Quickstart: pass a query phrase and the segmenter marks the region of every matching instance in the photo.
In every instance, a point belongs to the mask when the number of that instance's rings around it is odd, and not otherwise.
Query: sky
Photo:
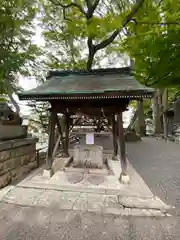
[[[37,85],[36,79],[32,77],[30,78],[25,77],[21,76],[19,80],[19,85],[25,90],[29,90],[35,88]],[[38,23],[37,21],[36,28],[36,33],[32,40],[33,43],[38,45],[40,46],[44,46],[45,44],[45,42],[41,34],[42,33],[41,29],[38,25]],[[19,101],[18,97],[16,96],[13,97],[18,101],[21,110],[21,114],[24,115],[29,115],[30,113],[30,109],[27,105],[27,102],[25,101]]]
[[[28,90],[36,87],[37,85],[35,78],[27,78],[21,77],[19,80],[19,82],[20,86],[24,88],[26,90]],[[33,44],[36,44],[41,47],[45,46],[45,42],[43,37],[42,36],[42,31],[40,27],[38,25],[38,21],[35,23],[36,27],[36,33],[34,37],[32,39]]]
[[[26,78],[20,77],[19,82],[20,86],[25,90],[29,90],[36,87],[37,85],[35,78]],[[25,101],[19,101],[18,97],[16,96],[13,97],[17,100],[21,110],[21,114],[24,116],[29,115],[30,113],[30,109],[27,105],[27,102]]]

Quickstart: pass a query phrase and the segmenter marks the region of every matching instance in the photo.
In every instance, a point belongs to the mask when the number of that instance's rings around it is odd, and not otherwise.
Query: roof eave
[[[45,94],[19,93],[18,95],[20,100],[33,100],[40,101],[59,100],[89,100],[108,99],[118,99],[125,98],[134,99],[149,98],[149,99],[153,97],[155,91],[153,90],[143,91],[141,90],[137,91],[139,90],[135,91],[126,91],[128,92],[122,91],[125,93],[123,94],[120,93],[118,94],[117,95],[118,91],[116,94],[110,93],[108,95],[104,94],[68,94],[64,95],[56,94]]]

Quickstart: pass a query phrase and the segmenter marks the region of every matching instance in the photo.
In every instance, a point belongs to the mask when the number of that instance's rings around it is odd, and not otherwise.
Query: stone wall
[[[36,156],[36,139],[32,138],[26,138],[24,139],[20,139],[5,141],[0,142],[0,188],[2,188],[10,183],[18,180],[22,178],[22,176],[26,174],[32,170],[33,169],[37,167]]]

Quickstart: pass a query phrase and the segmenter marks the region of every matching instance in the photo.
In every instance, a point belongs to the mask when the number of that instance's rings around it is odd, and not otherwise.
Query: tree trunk
[[[137,109],[136,109],[133,115],[127,128],[126,127],[126,132],[130,131],[134,125],[137,118]]]
[[[140,136],[144,136],[146,133],[145,121],[144,116],[143,100],[141,99],[139,100],[137,100],[137,130],[136,128],[137,132],[138,133],[140,134]]]
[[[159,88],[156,93],[155,96],[152,101],[153,101],[153,117],[155,132],[155,134],[161,134],[163,132],[162,125],[161,117],[162,103],[162,92]]]
[[[69,115],[66,115],[65,118],[65,138],[64,142],[65,140],[64,145],[64,156],[67,157],[69,156]]]
[[[164,89],[162,97],[163,114],[163,125],[164,135],[164,139],[167,139],[168,137],[168,121],[166,111],[167,113],[168,107],[168,89]]]
[[[123,125],[122,111],[121,109],[118,115],[117,123],[118,127],[118,137],[119,147],[119,151],[121,166],[121,172],[120,177],[119,179],[121,183],[128,184],[130,180],[130,179],[127,172],[127,164],[126,151],[125,136],[124,132]]]
[[[49,121],[49,130],[48,147],[46,161],[46,168],[47,170],[51,170],[52,165],[53,161],[53,151],[54,147],[55,133],[56,117],[56,113],[54,109],[52,107],[52,110]]]
[[[94,58],[96,51],[95,53],[95,49],[91,38],[89,37],[87,41],[88,49],[89,51],[87,65],[87,69],[89,72],[92,68]]]
[[[20,113],[20,108],[18,104],[13,97],[13,94],[12,93],[8,93],[8,95],[10,99],[10,100],[15,108],[16,110],[17,115],[21,114]]]
[[[112,158],[113,160],[117,160],[118,149],[117,138],[117,130],[116,129],[117,127],[115,119],[115,115],[113,113],[112,120],[112,128],[113,142],[113,154]]]
[[[89,72],[92,68],[93,63],[93,59],[94,55],[90,55],[90,53],[88,58],[87,65],[87,69]]]

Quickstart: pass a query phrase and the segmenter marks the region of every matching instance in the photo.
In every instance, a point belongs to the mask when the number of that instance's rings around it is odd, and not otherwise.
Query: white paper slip
[[[86,144],[94,144],[94,133],[87,133],[86,136]]]

